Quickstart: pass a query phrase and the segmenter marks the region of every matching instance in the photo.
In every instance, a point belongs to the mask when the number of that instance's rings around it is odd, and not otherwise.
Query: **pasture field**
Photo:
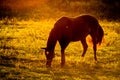
[[[89,46],[85,57],[84,62],[80,62],[80,57],[82,54],[82,46],[80,42],[74,42],[70,43],[66,50],[66,64],[64,68],[60,68],[60,56],[61,58],[60,51],[60,47],[58,43],[57,44],[55,50],[55,57],[52,63],[52,67],[51,69],[47,69],[45,64],[46,62],[45,56],[44,54],[44,50],[41,49],[41,47],[46,47],[47,39],[49,35],[49,33],[53,26],[56,20],[57,19],[44,19],[46,20],[34,21],[31,20],[27,21],[18,21],[16,20],[15,22],[9,21],[6,24],[5,20],[1,20],[0,23],[0,80],[51,80],[120,80],[120,23],[116,21],[117,22],[113,21],[101,20],[99,21],[105,33],[103,41],[101,46],[98,46],[97,54],[98,60],[97,64],[94,61],[93,54],[92,45],[90,37],[87,38],[87,39]]]

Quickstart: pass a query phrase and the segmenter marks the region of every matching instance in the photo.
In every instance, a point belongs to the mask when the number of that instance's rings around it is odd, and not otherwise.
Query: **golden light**
[[[89,34],[86,38],[88,45],[91,45],[89,46],[93,47],[93,44],[92,39],[90,35]],[[107,44],[106,43],[105,39],[103,38],[101,45],[100,44],[97,44],[97,47],[101,47],[99,46],[103,45]]]
[[[15,10],[27,9],[37,7],[47,2],[49,0],[5,0],[7,1],[3,1],[2,5],[14,10]]]

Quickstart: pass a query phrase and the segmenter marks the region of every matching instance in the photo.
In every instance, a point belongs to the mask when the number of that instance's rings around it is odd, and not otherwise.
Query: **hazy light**
[[[9,8],[14,10],[18,9],[16,10],[23,9],[27,9],[37,7],[41,5],[42,4],[46,3],[48,1],[46,0],[4,0],[6,1],[3,0],[1,5],[4,7]]]

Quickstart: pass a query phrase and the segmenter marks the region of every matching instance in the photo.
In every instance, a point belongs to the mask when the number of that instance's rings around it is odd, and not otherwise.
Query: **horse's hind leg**
[[[82,58],[83,57],[84,57],[87,50],[88,46],[86,42],[86,39],[82,39],[81,41],[83,48]]]
[[[94,56],[95,61],[97,61],[96,51],[97,49],[96,42],[97,41],[93,40],[93,44]]]

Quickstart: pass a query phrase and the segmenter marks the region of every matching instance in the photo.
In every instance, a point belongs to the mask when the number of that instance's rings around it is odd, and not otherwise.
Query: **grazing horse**
[[[97,19],[95,17],[88,15],[81,15],[83,16],[79,16],[75,18],[73,18],[63,17],[58,20],[54,25],[54,27],[51,31],[49,35],[49,37],[47,43],[47,47],[42,49],[45,49],[45,53],[47,61],[46,63],[46,67],[51,67],[51,63],[53,58],[54,58],[55,53],[54,52],[55,46],[57,42],[58,41],[61,47],[61,66],[64,66],[65,62],[65,55],[64,53],[66,48],[70,42],[81,41],[82,45],[84,50],[83,49],[82,57],[84,57],[87,49],[88,47],[87,43],[86,42],[86,38],[88,34],[89,36],[89,33],[92,38],[93,46],[94,54],[94,58],[97,62],[96,52],[97,48],[96,47],[97,44],[101,44],[104,33],[103,30],[99,24]]]

